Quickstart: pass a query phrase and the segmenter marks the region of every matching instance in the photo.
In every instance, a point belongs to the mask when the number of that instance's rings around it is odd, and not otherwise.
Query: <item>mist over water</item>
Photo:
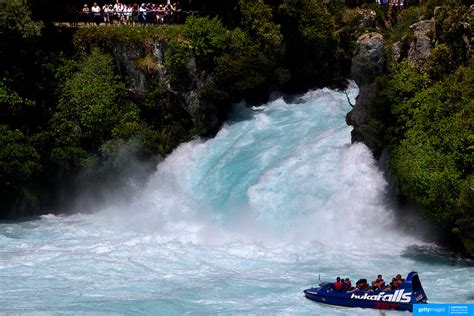
[[[254,241],[308,241],[355,242],[354,238],[363,234],[368,228],[373,233],[391,234],[392,212],[385,204],[385,182],[368,149],[362,144],[350,145],[350,129],[345,123],[345,115],[349,108],[345,95],[325,89],[305,94],[296,104],[288,104],[279,99],[259,109],[249,118],[224,127],[216,137],[207,141],[194,141],[182,145],[160,164],[145,190],[128,206],[111,205],[107,211],[111,213],[119,211],[121,217],[133,214],[130,222],[140,228],[150,228],[166,236],[175,237],[197,242],[204,241],[226,242],[243,240]],[[349,92],[354,95],[358,92],[353,86]]]
[[[235,118],[211,140],[196,140],[182,145],[158,165],[148,184],[128,202],[113,203],[91,215],[44,216],[39,220],[14,223],[0,223],[0,305],[5,313],[39,312],[50,313],[164,314],[203,313],[304,314],[309,313],[351,315],[355,313],[374,314],[379,312],[326,306],[307,301],[300,291],[318,283],[318,274],[324,280],[342,276],[371,278],[381,272],[387,281],[397,273],[419,272],[430,302],[474,302],[474,272],[472,262],[447,256],[431,246],[403,233],[386,196],[387,185],[370,152],[363,144],[350,144],[350,129],[345,122],[345,115],[351,109],[344,93],[324,89],[306,93],[297,102],[290,104],[280,99],[253,110],[237,108]],[[356,96],[358,88],[351,86],[348,91],[352,99]]]

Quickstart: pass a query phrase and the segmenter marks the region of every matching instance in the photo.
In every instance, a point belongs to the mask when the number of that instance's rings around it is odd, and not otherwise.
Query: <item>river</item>
[[[79,214],[64,216],[46,215],[36,219],[0,223],[0,314],[162,314],[330,314],[335,315],[380,314],[376,311],[320,305],[304,298],[302,291],[324,280],[333,280],[336,276],[373,279],[381,272],[388,282],[397,272],[405,276],[412,270],[418,271],[430,303],[474,303],[474,267],[472,262],[448,253],[414,235],[408,234],[402,222],[395,221],[395,211],[387,194],[388,185],[367,147],[350,141],[350,127],[345,124],[345,115],[350,109],[345,93],[323,89],[309,92],[288,103],[281,98],[261,107],[250,109],[237,105],[233,118],[213,139],[192,141],[181,145],[159,165],[147,184],[128,202],[109,203],[92,214]],[[351,86],[348,91],[352,99],[357,93],[357,87]],[[396,316],[400,312],[386,312]]]

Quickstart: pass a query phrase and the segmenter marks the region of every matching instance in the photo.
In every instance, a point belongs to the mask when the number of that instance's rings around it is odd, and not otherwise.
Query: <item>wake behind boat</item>
[[[365,290],[346,292],[336,291],[330,282],[322,282],[319,287],[304,290],[305,296],[314,301],[327,304],[351,307],[398,310],[405,311],[413,311],[413,304],[422,304],[427,302],[427,297],[422,286],[417,272],[409,272],[407,277],[399,287],[393,290]]]

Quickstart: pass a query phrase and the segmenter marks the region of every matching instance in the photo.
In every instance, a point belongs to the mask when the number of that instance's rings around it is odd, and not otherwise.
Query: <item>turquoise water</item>
[[[377,311],[325,306],[306,300],[301,291],[324,280],[340,276],[373,278],[381,272],[388,281],[394,274],[418,271],[431,303],[474,303],[474,269],[472,262],[450,256],[433,246],[403,232],[395,221],[386,193],[387,185],[368,149],[363,144],[350,144],[350,128],[345,123],[345,116],[350,107],[344,94],[324,89],[307,93],[291,105],[280,99],[250,111],[240,106],[236,119],[223,128],[215,138],[207,141],[196,140],[182,145],[161,163],[145,188],[128,204],[112,203],[92,214],[65,216],[48,215],[32,221],[0,223],[0,314],[167,314],[326,314],[339,315],[368,314],[380,315]],[[348,91],[352,98],[358,93],[352,86]]]

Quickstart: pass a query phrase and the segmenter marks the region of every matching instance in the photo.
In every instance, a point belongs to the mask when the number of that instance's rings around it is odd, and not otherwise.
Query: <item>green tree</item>
[[[89,153],[96,152],[100,145],[112,137],[112,131],[117,125],[122,123],[124,112],[131,109],[124,107],[126,99],[126,88],[115,72],[111,56],[94,49],[90,55],[84,57],[82,61],[73,67],[66,66],[67,69],[77,69],[77,72],[67,74],[68,79],[62,84],[59,102],[58,111],[54,113],[52,120],[52,131],[55,137],[56,148],[52,150],[52,160],[69,171],[73,170],[80,165],[87,165],[94,164],[95,160]],[[128,116],[133,119],[134,115]]]
[[[41,22],[33,21],[31,17],[31,13],[25,1],[23,0],[0,0],[0,42],[2,45],[7,45],[6,41],[14,39],[28,39],[39,36],[41,32],[42,26]]]
[[[34,175],[40,171],[39,155],[33,146],[29,142],[27,137],[19,130],[11,130],[7,125],[0,124],[0,192],[4,194],[7,192],[15,191],[21,186],[29,183]]]
[[[390,169],[396,179],[401,195],[425,209],[425,216],[447,232],[451,232],[458,237],[472,256],[474,228],[470,223],[473,217],[472,179],[474,167],[474,85],[474,62],[471,61],[466,67],[459,67],[455,73],[444,77],[441,81],[431,84],[413,69],[405,66],[391,78],[384,101],[390,102],[393,117],[392,126],[395,126],[392,141],[392,150],[389,162]]]
[[[171,87],[176,91],[182,92],[189,91],[192,87],[194,80],[193,75],[195,75],[190,68],[192,67],[191,49],[187,43],[181,41],[171,40],[165,54],[165,66]]]
[[[464,64],[468,61],[471,55],[471,42],[473,34],[471,19],[468,8],[466,6],[458,5],[451,8],[445,7],[442,8],[437,11],[437,16],[435,16],[435,33],[436,38],[439,43],[445,43],[451,52],[451,57],[456,65]]]
[[[318,1],[314,0],[294,0],[292,1],[285,1],[279,6],[278,17],[286,45],[286,53],[285,60],[293,80],[291,82],[293,88],[305,89],[317,85],[322,85],[326,84],[336,77],[338,72],[336,59],[338,43],[338,37],[335,31],[335,25],[334,20],[325,6]]]
[[[268,5],[264,4],[263,0],[240,0],[240,9],[242,17],[242,22],[241,22],[243,30],[257,43],[260,49],[262,49],[265,54],[277,55],[279,50],[281,50],[283,38],[280,31],[280,26],[274,22],[272,8]]]
[[[205,17],[202,18],[192,15],[187,18],[184,28],[184,32],[186,37],[190,42],[193,53],[197,60],[199,67],[206,69],[213,69],[216,59],[223,54],[227,46],[228,40],[228,31],[217,17],[212,19]]]
[[[7,84],[7,80],[3,79],[5,80],[0,81],[0,124],[8,124],[16,128],[21,128],[30,123],[30,122],[25,121],[24,116],[26,112],[35,106],[35,102],[27,99],[20,96],[17,92],[10,89]]]

